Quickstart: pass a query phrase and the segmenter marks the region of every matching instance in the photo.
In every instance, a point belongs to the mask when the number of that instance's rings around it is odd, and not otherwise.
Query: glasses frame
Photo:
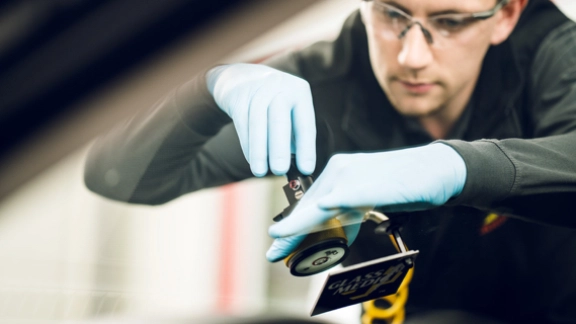
[[[435,19],[445,17],[458,17],[462,19],[485,20],[494,16],[497,12],[512,0],[499,0],[497,4],[492,8],[488,10],[479,12],[471,13],[459,13],[441,14],[430,16],[429,15],[428,19]],[[412,26],[417,25],[420,27],[426,39],[429,44],[433,44],[433,40],[431,32],[412,16],[408,14],[399,8],[381,1],[380,4],[392,8],[402,15],[410,22],[398,35],[398,39],[401,39],[405,36]],[[374,2],[374,0],[361,0],[367,2]]]

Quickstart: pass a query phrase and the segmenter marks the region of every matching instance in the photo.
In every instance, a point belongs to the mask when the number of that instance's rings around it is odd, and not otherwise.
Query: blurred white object
[[[572,0],[553,0],[553,1],[564,13],[566,15],[573,20],[576,20],[576,1]]]

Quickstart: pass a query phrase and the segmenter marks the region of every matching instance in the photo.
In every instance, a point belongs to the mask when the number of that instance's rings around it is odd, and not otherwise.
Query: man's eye
[[[405,18],[401,13],[395,10],[387,9],[383,9],[383,14],[386,15],[387,18],[392,19],[401,19]]]
[[[434,22],[437,27],[440,28],[452,31],[455,31],[460,29],[468,25],[469,21],[464,19],[452,18],[447,17],[444,17],[440,18],[434,19]]]
[[[382,17],[388,20],[405,19],[407,18],[403,15],[403,13],[387,5],[381,3],[375,0],[374,5],[375,9],[382,15]]]

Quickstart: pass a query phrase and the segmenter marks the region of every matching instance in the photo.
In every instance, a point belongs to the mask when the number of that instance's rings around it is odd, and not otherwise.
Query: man
[[[315,44],[303,50],[278,57],[263,65],[237,64],[216,67],[171,93],[148,113],[96,141],[87,160],[85,179],[88,187],[106,197],[136,203],[159,204],[196,190],[268,174],[282,175],[288,170],[291,153],[295,153],[299,170],[317,179],[291,216],[271,227],[269,232],[276,240],[266,255],[271,262],[282,259],[294,249],[306,231],[346,209],[375,206],[394,217],[398,211],[411,216],[403,231],[409,247],[420,250],[407,308],[408,318],[440,310],[463,311],[469,322],[477,316],[505,322],[530,323],[576,323],[576,231],[576,132],[576,28],[551,2],[541,0],[466,0],[374,0],[361,2],[359,11],[349,17],[336,41]],[[347,264],[368,260],[393,253],[389,243],[374,234],[371,224],[346,226],[346,232],[352,251]]]

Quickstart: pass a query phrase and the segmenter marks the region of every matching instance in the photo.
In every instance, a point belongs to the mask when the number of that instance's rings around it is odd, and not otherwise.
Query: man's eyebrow
[[[412,14],[411,11],[394,1],[385,1],[383,2],[389,5],[393,6],[407,14],[410,15]]]
[[[468,13],[466,12],[453,9],[449,9],[449,10],[436,11],[436,12],[429,13],[429,16],[434,16],[448,14],[459,14]],[[395,7],[399,9],[407,14],[412,15],[412,13],[410,10],[394,1],[383,1],[387,4]]]

